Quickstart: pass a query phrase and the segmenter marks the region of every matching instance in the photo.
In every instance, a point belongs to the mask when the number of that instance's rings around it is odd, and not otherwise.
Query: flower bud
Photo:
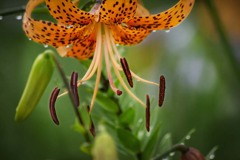
[[[105,129],[104,128],[100,130],[102,130],[96,137],[94,145],[92,152],[94,158],[92,159],[97,160],[118,160],[116,148],[116,146],[113,139]]]
[[[54,69],[54,63],[52,59],[53,58],[52,51],[50,50],[46,50],[45,52],[39,55],[38,56],[35,60],[32,66],[26,85],[23,93],[18,105],[16,109],[15,120],[17,121],[21,121],[27,118],[32,112],[34,110],[47,86],[52,76]]]
[[[185,152],[183,153],[182,154],[181,160],[205,160],[204,156],[200,153],[201,152],[196,149],[191,147]]]

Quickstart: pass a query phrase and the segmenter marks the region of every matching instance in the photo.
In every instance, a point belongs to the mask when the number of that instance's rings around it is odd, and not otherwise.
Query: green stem
[[[68,81],[62,68],[60,65],[60,64],[55,56],[52,56],[55,58],[53,58],[57,68],[60,74],[65,86],[66,87],[69,94],[70,100],[71,100],[74,111],[79,122],[83,127],[85,130],[86,131],[87,131],[86,126],[85,126],[80,113],[76,105],[74,96],[72,90],[69,85]],[[90,138],[87,132],[85,132],[84,136],[87,142],[90,142]]]
[[[189,149],[190,148],[182,144],[178,144],[176,145],[175,145],[170,149],[165,152],[161,155],[154,157],[153,160],[162,160],[164,158],[169,156],[171,152],[172,153],[178,151],[182,153],[184,153],[188,151]]]
[[[228,60],[232,66],[231,66],[236,74],[237,77],[240,82],[240,67],[239,63],[236,58],[235,55],[234,51],[227,37],[226,33],[222,24],[217,10],[213,1],[214,0],[206,0],[204,1],[212,19],[215,25],[216,29],[218,32],[219,36],[221,40],[225,55],[228,59]]]
[[[8,8],[0,11],[0,16],[4,16],[14,14],[21,13],[25,12],[25,6],[18,6],[20,7]]]

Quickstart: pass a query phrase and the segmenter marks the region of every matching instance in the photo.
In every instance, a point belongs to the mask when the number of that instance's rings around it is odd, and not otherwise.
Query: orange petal
[[[57,49],[60,55],[66,56],[69,57],[73,57],[81,60],[90,58],[92,56],[96,46],[96,30],[93,32],[92,32],[90,36],[83,41],[79,40],[75,41],[72,46],[71,48],[67,49],[62,48]]]
[[[111,28],[112,33],[116,44],[127,45],[132,45],[140,43],[142,40],[146,38],[146,36],[151,32],[148,30],[143,28],[139,28],[131,27],[129,28],[125,26],[121,25],[112,25]]]
[[[24,16],[23,23],[23,29],[28,37],[37,42],[45,44],[55,46],[53,47],[61,46],[65,46],[71,44],[77,39],[83,39],[90,34],[87,35],[85,33],[88,27],[87,25],[85,26],[78,25],[76,26],[66,26],[58,24],[58,25],[48,21],[39,20],[35,20],[31,18],[31,14],[35,7],[44,1],[45,0],[29,0],[29,1],[26,8],[26,12]]]
[[[128,22],[127,24],[130,26],[140,27],[145,28],[151,30],[156,30],[169,29],[174,27],[181,23],[189,14],[193,6],[194,2],[194,0],[180,0],[176,5],[164,12],[157,14],[149,16],[139,17],[135,17]]]
[[[99,21],[104,23],[106,24],[115,23],[126,22],[130,20],[134,15],[136,11],[137,4],[137,0],[102,0],[102,1],[99,13]]]
[[[77,6],[70,1],[72,0],[45,0],[47,6],[51,15],[61,23],[70,24],[87,24],[91,23],[94,19],[94,16],[91,14],[87,12],[81,10],[77,8]]]
[[[26,10],[25,14],[29,17],[31,17],[31,14],[34,8],[40,4],[44,2],[44,0],[29,0],[27,6],[26,5]]]
[[[55,46],[53,47],[61,46],[65,46],[71,44],[77,39],[82,39],[86,37],[82,36],[83,32],[84,33],[87,27],[87,25],[83,26],[77,26],[67,27],[62,25],[58,25],[48,21],[39,20],[35,20],[30,18],[25,15],[24,18],[23,25],[23,29],[28,37],[37,42],[40,43]]]

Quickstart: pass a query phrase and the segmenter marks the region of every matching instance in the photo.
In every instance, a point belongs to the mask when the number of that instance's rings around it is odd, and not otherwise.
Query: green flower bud
[[[94,145],[92,152],[94,158],[92,159],[97,160],[118,160],[116,148],[114,141],[110,135],[109,135],[105,129],[99,129],[102,130],[99,134],[97,134]]]
[[[26,119],[32,112],[34,110],[47,86],[52,76],[54,69],[53,52],[50,50],[46,50],[46,51],[38,56],[35,60],[32,66],[26,85],[23,93],[18,105],[16,109],[15,120],[17,121],[21,121]]]

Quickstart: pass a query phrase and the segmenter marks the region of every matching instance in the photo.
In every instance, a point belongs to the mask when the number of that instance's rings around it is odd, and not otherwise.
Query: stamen
[[[165,95],[165,78],[162,74],[160,77],[159,93],[159,98],[158,105],[160,108],[163,104]]]
[[[138,102],[144,107],[146,107],[144,103],[145,102],[143,102],[131,92],[127,86],[122,78],[120,73],[119,70],[118,66],[119,66],[115,59],[114,58],[113,52],[112,50],[112,46],[109,39],[108,29],[105,26],[105,30],[106,36],[105,35],[106,41],[106,43],[108,50],[110,56],[114,71],[119,81],[122,86],[127,92],[130,96]]]
[[[146,96],[146,128],[149,133],[150,130],[150,99],[148,93]]]
[[[94,100],[95,101],[98,90],[98,87],[100,82],[102,67],[102,56],[101,47],[103,39],[102,38],[101,27],[99,24],[98,29],[97,44],[98,46],[99,44],[99,50],[97,54],[98,54],[97,61],[97,63],[95,65],[97,69],[97,73],[95,86],[93,95],[92,100],[90,106],[90,111],[88,112],[91,112],[94,104]],[[94,70],[93,75],[95,72]]]
[[[102,38],[101,34],[101,28],[99,24],[97,28],[97,33],[96,48],[94,54],[93,59],[90,65],[90,66],[82,79],[78,82],[78,86],[83,82],[88,80],[93,76],[97,69],[98,65],[100,61],[101,55]]]
[[[71,83],[70,84],[71,88],[74,98],[75,105],[77,108],[80,104],[78,92],[77,82],[78,78],[78,73],[77,72],[73,72],[71,76]]]
[[[125,58],[120,58],[121,65],[122,67],[128,82],[131,88],[133,87],[133,82],[131,73],[127,62]]]
[[[132,77],[136,78],[136,80],[141,81],[141,82],[150,84],[158,86],[160,85],[157,83],[146,80],[140,77],[132,71],[130,69],[130,71],[132,75]],[[109,33],[110,37],[111,44],[113,48],[114,52],[114,54],[115,52],[119,60],[120,59],[122,58],[118,52],[118,51],[115,45],[114,39],[111,33]],[[122,66],[121,68],[118,64],[117,66],[118,70],[122,70]]]
[[[52,92],[51,96],[50,97],[49,106],[51,117],[55,124],[58,125],[59,125],[59,121],[56,114],[55,105],[56,100],[60,91],[60,89],[56,87]]]
[[[111,72],[110,68],[109,57],[108,52],[107,45],[108,44],[104,43],[104,50],[105,60],[106,66],[108,77],[109,82],[110,86],[115,93],[120,96],[122,93],[123,92],[115,87],[117,86],[115,86],[113,81]]]
[[[97,27],[98,35],[97,33],[96,47],[95,52],[94,52],[92,61],[88,69],[82,79],[78,81],[77,85],[78,87],[84,82],[88,80],[93,76],[97,69],[98,64],[100,60],[101,52],[102,39],[101,36],[101,28],[99,24]],[[66,91],[64,92],[58,96],[58,98],[63,96],[69,93],[67,92],[69,91]]]

